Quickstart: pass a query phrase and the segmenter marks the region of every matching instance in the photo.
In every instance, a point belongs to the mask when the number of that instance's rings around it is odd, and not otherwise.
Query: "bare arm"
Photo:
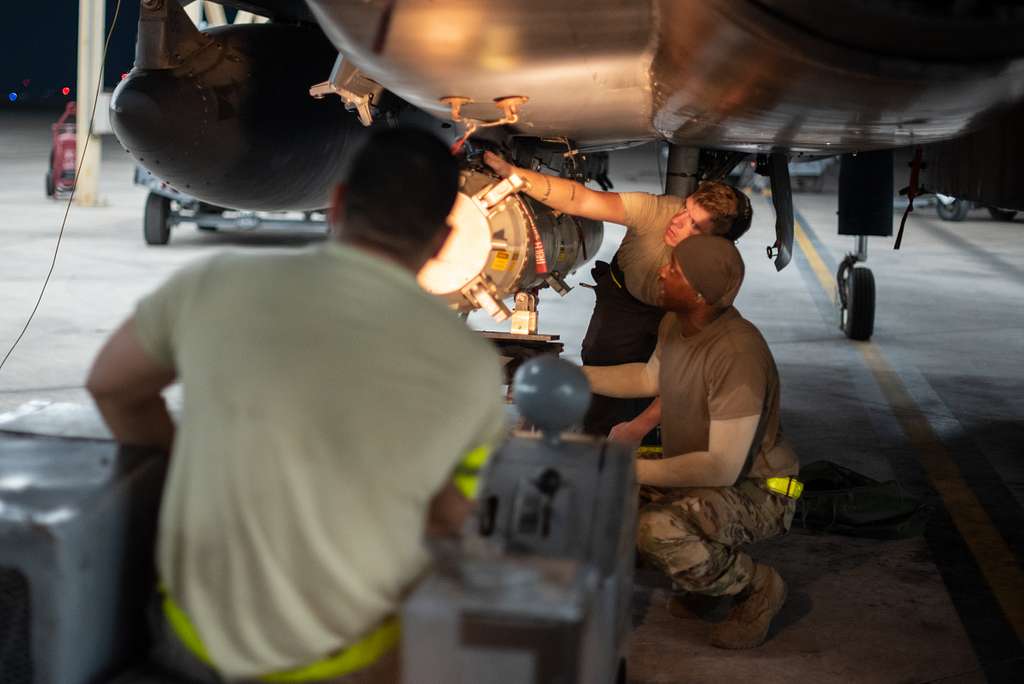
[[[515,174],[526,180],[528,184],[525,192],[531,197],[562,213],[585,218],[622,224],[625,220],[625,210],[622,199],[618,193],[591,190],[578,182],[514,166],[497,155],[490,152],[484,152],[484,162],[503,178]]]
[[[426,524],[426,536],[431,537],[439,537],[456,536],[460,534],[465,521],[474,508],[474,502],[464,496],[452,482],[447,482],[443,488],[435,495],[431,501]]]
[[[160,391],[175,381],[175,370],[166,368],[152,360],[141,346],[135,333],[133,319],[129,318],[108,340],[101,349],[88,376],[86,386],[116,440],[122,444],[157,447],[169,452],[174,438],[175,428]]]
[[[615,425],[609,433],[608,438],[612,441],[634,444],[641,442],[648,433],[660,424],[662,415],[661,408],[661,399],[658,395],[642,413],[632,420]]]
[[[633,363],[610,366],[584,366],[583,370],[591,386],[592,392],[610,397],[623,398],[652,397],[658,394],[658,381],[657,360],[652,367],[652,362],[644,363]]]
[[[637,478],[640,484],[664,487],[685,487],[706,486],[711,487],[732,486],[740,475],[756,433],[760,414],[727,420],[711,420],[708,451],[697,451],[658,460],[648,459],[637,459],[636,464]]]
[[[582,369],[589,382],[592,392],[606,396],[620,398],[652,397],[659,394],[660,352],[658,345],[646,363],[632,363],[607,366],[583,366]]]

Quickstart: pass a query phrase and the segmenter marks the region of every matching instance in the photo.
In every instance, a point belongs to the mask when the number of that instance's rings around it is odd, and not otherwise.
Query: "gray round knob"
[[[570,427],[581,423],[591,401],[591,393],[589,383],[581,369],[572,363],[551,355],[546,355],[534,358],[522,364],[516,372],[513,381],[514,400],[521,415],[550,437],[557,438],[558,434]]]

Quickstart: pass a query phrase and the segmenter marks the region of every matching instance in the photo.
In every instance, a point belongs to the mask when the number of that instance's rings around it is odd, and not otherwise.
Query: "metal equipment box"
[[[15,435],[0,433],[0,684],[87,684],[103,681],[145,646],[144,606],[154,587],[153,540],[167,459],[152,453],[118,448],[112,442]]]
[[[626,446],[569,434],[556,441],[520,433],[495,454],[488,469],[473,529],[456,552],[440,555],[437,570],[419,586],[402,608],[403,640],[402,669],[405,682],[445,682],[449,684],[588,684],[625,682],[625,660],[630,624],[635,547],[636,491],[632,450]]]

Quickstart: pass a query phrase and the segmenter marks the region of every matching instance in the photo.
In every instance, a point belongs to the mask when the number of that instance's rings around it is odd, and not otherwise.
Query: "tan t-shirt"
[[[799,469],[796,454],[781,434],[779,413],[779,377],[771,352],[757,328],[741,316],[734,307],[729,307],[719,318],[695,335],[685,338],[681,333],[677,316],[666,314],[659,330],[658,354],[660,363],[659,382],[662,405],[662,431],[664,452],[667,457],[708,449],[710,420],[726,420],[761,414],[758,431],[763,434],[747,476],[754,478],[796,475]]]
[[[672,217],[682,209],[686,199],[670,195],[656,195],[640,192],[619,193],[624,205],[627,231],[617,252],[618,263],[625,276],[627,290],[635,297],[646,304],[658,306],[658,270],[669,261],[671,250],[664,242],[664,234]]]
[[[402,594],[429,565],[422,534],[429,502],[467,451],[498,436],[503,423],[499,361],[491,345],[470,330],[440,302],[421,291],[412,275],[390,262],[332,242],[309,251],[269,255],[224,254],[186,268],[138,304],[134,326],[142,346],[159,364],[175,367],[184,390],[184,413],[176,435],[159,523],[158,567],[161,580],[192,622],[218,669],[227,677],[250,677],[308,664],[360,638],[398,607]]]

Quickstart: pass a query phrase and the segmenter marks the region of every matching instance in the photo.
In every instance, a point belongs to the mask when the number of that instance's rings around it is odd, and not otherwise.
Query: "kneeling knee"
[[[681,542],[694,535],[683,522],[675,518],[671,513],[659,508],[640,510],[637,523],[637,546],[641,551],[650,552],[662,547],[666,542],[675,543]]]

